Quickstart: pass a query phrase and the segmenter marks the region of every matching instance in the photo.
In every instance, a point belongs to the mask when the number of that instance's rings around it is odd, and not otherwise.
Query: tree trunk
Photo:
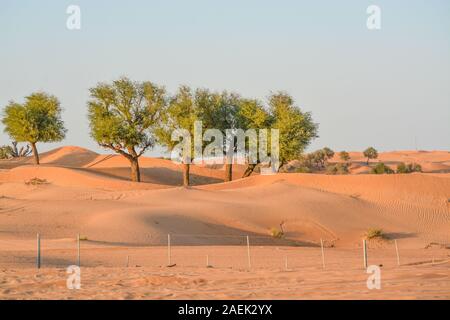
[[[190,164],[188,163],[183,163],[183,185],[184,187],[188,187],[190,183]]]
[[[30,144],[32,148],[35,164],[38,165],[40,164],[40,161],[38,151],[36,145],[36,143],[30,143]]]
[[[283,161],[279,163],[279,167],[277,169],[278,174],[279,173],[281,169],[281,168],[287,163]]]
[[[232,181],[232,164],[230,163],[231,164],[226,163],[225,166],[225,182],[229,182]]]
[[[133,157],[128,160],[130,160],[131,168],[131,180],[134,182],[139,182],[141,181],[139,164],[137,156],[136,158]]]
[[[247,167],[247,168],[242,177],[245,178],[250,176],[253,172],[256,166],[256,164],[249,164]]]

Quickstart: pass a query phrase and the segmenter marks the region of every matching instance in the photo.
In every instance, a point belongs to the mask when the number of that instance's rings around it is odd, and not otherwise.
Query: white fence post
[[[364,264],[364,268],[367,269],[368,265],[368,261],[367,248],[367,244],[366,240],[363,240],[363,254]]]
[[[247,242],[247,249],[248,263],[248,267],[250,270],[251,266],[250,250],[250,247],[249,236],[246,236]]]
[[[395,240],[395,245],[397,260],[397,265],[400,266],[400,259],[398,246],[396,238]]]
[[[322,263],[323,269],[325,269],[325,265],[324,250],[324,244],[323,239],[320,239],[321,243],[321,247]]]
[[[80,250],[81,252],[80,243],[80,234],[77,234],[77,264],[79,268],[81,265],[81,254]]]
[[[169,233],[168,236],[168,266],[171,266],[172,265],[171,260],[171,238]]]
[[[37,254],[36,263],[37,269],[40,269],[41,265],[41,244],[40,235],[38,232],[37,237]]]

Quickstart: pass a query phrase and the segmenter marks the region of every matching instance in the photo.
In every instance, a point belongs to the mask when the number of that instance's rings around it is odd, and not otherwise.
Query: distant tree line
[[[295,172],[300,173],[311,173],[322,172],[333,175],[346,174],[350,173],[349,167],[351,158],[349,153],[345,151],[339,152],[339,158],[342,162],[329,162],[335,156],[335,152],[327,147],[302,155],[297,159],[298,163],[296,165]],[[377,164],[370,169],[369,173],[374,174],[391,174],[395,173],[402,174],[417,172],[422,172],[422,167],[416,163],[412,163],[406,164],[402,162],[398,163],[396,170],[393,169],[384,163],[379,161]],[[366,159],[365,164],[369,165],[370,160],[377,159],[378,157],[378,152],[374,147],[369,147],[363,151],[363,155]]]

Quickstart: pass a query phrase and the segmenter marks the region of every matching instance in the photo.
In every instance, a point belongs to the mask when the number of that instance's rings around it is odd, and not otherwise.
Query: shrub
[[[31,179],[28,181],[24,183],[27,185],[41,185],[50,183],[45,179],[43,179],[37,178],[36,177]]]
[[[11,157],[11,153],[10,146],[3,146],[1,147],[0,148],[0,159],[9,159]]]
[[[397,165],[397,169],[396,172],[401,174],[402,173],[409,173],[407,169],[407,167],[405,163],[402,162]]]
[[[412,172],[422,172],[422,168],[421,165],[414,163],[412,164],[407,165],[410,167]]]
[[[275,227],[270,229],[270,234],[273,238],[280,239],[284,237],[284,233],[283,231]]]
[[[395,172],[391,168],[384,164],[385,163],[379,162],[373,169],[372,167],[371,173],[374,174],[392,174]]]
[[[4,159],[17,158],[26,157],[30,155],[32,151],[31,150],[29,145],[20,147],[19,149],[18,144],[16,141],[12,142],[11,146],[6,145],[0,147],[0,159]]]
[[[296,173],[311,173],[312,171],[309,167],[305,166],[301,165],[303,166],[297,168],[296,171]]]
[[[339,164],[329,165],[326,168],[327,175],[328,174],[334,175],[339,174],[337,175],[347,174],[349,173],[348,166],[347,164],[343,163],[337,163]]]
[[[397,166],[397,173],[401,174],[405,174],[415,172],[422,172],[422,168],[419,164],[413,163],[407,164],[407,165],[404,163],[399,163]]]
[[[370,240],[371,239],[380,238],[385,238],[385,235],[382,229],[376,228],[371,228],[367,230],[366,235],[366,239]]]

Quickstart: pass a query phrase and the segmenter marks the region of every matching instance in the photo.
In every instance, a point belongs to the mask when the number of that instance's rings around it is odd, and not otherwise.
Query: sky
[[[283,90],[291,94],[302,110],[312,112],[314,121],[319,123],[319,138],[312,142],[309,151],[327,146],[335,150],[362,150],[371,145],[382,151],[399,150],[450,150],[450,1],[424,0],[369,1],[361,0],[324,1],[208,0],[164,0],[158,1],[76,0],[1,0],[0,5],[0,109],[13,100],[22,103],[24,97],[35,91],[45,91],[58,96],[64,109],[63,117],[68,131],[66,139],[58,144],[42,144],[38,147],[43,151],[62,145],[77,145],[104,153],[89,136],[86,102],[89,98],[88,90],[99,82],[108,82],[124,76],[140,81],[148,80],[163,85],[172,93],[182,84],[218,90],[235,91],[244,96],[264,100],[272,92]],[[70,30],[65,26],[69,16],[66,12],[68,5],[78,5],[81,10],[81,30]],[[381,30],[368,30],[366,23],[369,16],[366,11],[369,5],[377,5],[381,10]],[[10,142],[0,123],[0,145]],[[161,149],[156,147],[148,155],[160,155]]]

